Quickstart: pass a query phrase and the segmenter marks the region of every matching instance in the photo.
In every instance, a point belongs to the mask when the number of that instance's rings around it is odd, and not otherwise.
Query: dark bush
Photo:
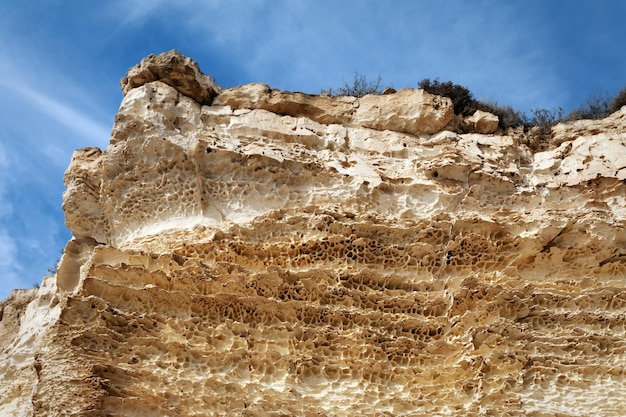
[[[499,126],[503,128],[516,127],[524,125],[524,116],[509,106],[501,106],[496,103],[486,102],[475,100],[469,89],[465,87],[450,81],[442,82],[438,80],[424,79],[418,83],[418,87],[430,93],[450,98],[453,104],[455,114],[462,116],[470,116],[474,114],[476,110],[486,111],[499,117]]]
[[[604,93],[596,92],[589,95],[585,104],[569,113],[566,119],[570,121],[585,119],[598,119],[606,117],[615,112],[621,109],[622,106],[626,105],[626,88],[623,88],[616,97],[611,98],[608,94]]]
[[[619,110],[624,106],[626,105],[626,88],[623,88],[618,94],[611,102],[608,109],[608,113],[611,114]]]
[[[322,90],[321,94],[328,94],[334,97],[341,96],[347,96],[362,97],[369,94],[381,94],[384,89],[382,82],[382,77],[379,75],[375,81],[368,81],[365,76],[358,73],[356,73],[351,84],[344,82],[344,85],[335,90],[331,88]]]
[[[453,105],[455,114],[464,116],[468,116],[474,113],[475,109],[472,109],[473,97],[471,92],[465,87],[450,81],[441,82],[437,79],[433,80],[427,78],[422,80],[418,83],[418,87],[429,93],[450,98]]]
[[[531,110],[531,117],[524,116],[525,120],[525,126],[530,128],[534,127],[538,127],[541,134],[548,135],[551,131],[551,127],[563,120],[563,112],[561,108],[556,108],[552,110],[540,108],[542,109],[535,109]]]
[[[525,125],[525,116],[521,113],[515,110],[510,106],[503,106],[494,102],[474,101],[472,105],[473,109],[472,114],[477,110],[488,112],[498,116],[499,120],[499,126],[504,129],[517,127]]]
[[[599,119],[607,116],[613,112],[609,110],[611,103],[610,97],[606,94],[597,92],[593,93],[590,93],[585,104],[569,113],[565,120],[571,121],[585,119]]]

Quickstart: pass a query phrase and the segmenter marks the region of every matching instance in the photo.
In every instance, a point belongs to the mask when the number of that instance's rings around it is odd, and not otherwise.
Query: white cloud
[[[193,39],[195,45],[238,62],[233,65],[244,69],[253,81],[267,82],[274,87],[312,92],[335,85],[358,71],[374,77],[380,73],[384,82],[393,83],[396,88],[415,87],[423,77],[437,77],[466,85],[480,98],[491,98],[525,110],[535,107],[550,107],[565,99],[563,81],[557,75],[551,60],[549,22],[545,21],[547,15],[523,13],[527,5],[503,2],[396,2],[390,7],[387,3],[350,1],[282,2],[259,1],[249,2],[187,0],[175,3],[136,1],[117,2],[117,11],[124,10],[137,26],[152,18],[152,23],[177,28]]]
[[[0,170],[2,170],[6,169],[9,165],[9,158],[6,149],[2,143],[0,143]]]
[[[6,196],[6,189],[10,180],[11,176],[11,170],[8,149],[0,142],[0,178],[4,179],[0,183],[0,222],[2,221],[2,217],[10,215],[13,209],[12,204],[8,200]]]
[[[13,260],[17,253],[17,246],[14,241],[4,229],[0,229],[0,268],[13,268],[15,264],[14,264]]]
[[[68,234],[63,227],[63,217],[59,207],[62,188],[63,171],[69,162],[72,149],[88,145],[107,146],[111,127],[99,120],[103,114],[102,91],[93,91],[97,75],[89,77],[80,72],[92,70],[95,66],[71,62],[64,58],[67,51],[59,49],[60,41],[54,32],[41,37],[33,33],[23,36],[13,32],[17,24],[0,26],[0,284],[0,299],[9,295],[12,288],[25,288],[40,280],[55,259]]]
[[[107,139],[110,135],[110,129],[102,124],[94,120],[87,114],[82,112],[71,106],[35,90],[22,83],[16,82],[14,78],[12,83],[4,82],[0,82],[0,84],[9,89],[33,105],[36,109],[50,117],[62,125],[81,135],[86,139],[100,142]]]
[[[0,26],[0,88],[8,90],[2,92],[4,104],[8,106],[9,100],[19,99],[25,101],[32,109],[49,117],[61,127],[55,131],[64,132],[66,144],[69,137],[67,129],[81,136],[81,143],[89,142],[100,144],[107,144],[110,135],[111,127],[101,122],[95,114],[99,109],[98,98],[92,96],[80,82],[80,77],[73,70],[80,70],[81,66],[67,68],[57,64],[50,52],[55,46],[54,36],[37,42],[38,47],[27,43],[14,33],[6,32]],[[24,119],[15,123],[28,123],[34,118],[29,114],[24,114]]]
[[[118,0],[109,4],[108,13],[110,17],[115,19],[123,25],[141,25],[147,20],[156,17],[165,17],[171,20],[189,19],[192,15],[203,16],[205,11],[215,11],[219,8],[232,6],[244,12],[264,0],[249,0],[245,3],[220,0],[179,0],[175,2],[171,2],[167,0]],[[206,25],[212,25],[221,23],[218,19],[212,19],[204,22]],[[182,12],[186,16],[181,16]],[[175,11],[178,13],[171,13]]]
[[[0,300],[6,298],[10,293],[12,289],[23,287],[24,285],[20,277],[21,275],[19,265],[15,261],[17,253],[17,247],[14,241],[6,231],[0,228]]]

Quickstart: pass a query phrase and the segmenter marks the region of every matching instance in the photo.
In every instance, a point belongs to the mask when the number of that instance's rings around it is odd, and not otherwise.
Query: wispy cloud
[[[80,111],[74,107],[64,103],[58,100],[33,89],[22,83],[16,83],[14,78],[13,83],[0,82],[0,84],[9,89],[26,100],[42,113],[47,115],[60,124],[87,139],[91,141],[100,141],[110,136],[110,127],[92,119],[89,115]]]
[[[25,119],[32,119],[32,113],[37,112],[50,118],[56,131],[65,131],[65,143],[73,136],[79,136],[84,143],[106,144],[110,135],[111,125],[102,121],[102,115],[106,113],[99,110],[98,100],[80,81],[85,78],[78,73],[84,67],[78,64],[74,67],[57,64],[49,52],[56,47],[54,35],[47,39],[38,39],[38,48],[32,46],[13,33],[5,31],[0,27],[0,89],[3,95],[23,101],[30,107],[29,113],[23,115]]]
[[[3,254],[0,257],[0,270],[4,271],[9,270],[19,269],[17,265],[13,261],[17,253],[17,246],[14,241],[14,239],[10,237],[9,233],[5,230],[0,229],[0,254]]]
[[[566,97],[562,92],[567,89],[555,71],[551,60],[549,24],[549,15],[524,13],[526,5],[503,2],[401,2],[387,3],[351,1],[281,2],[259,1],[247,2],[245,7],[239,2],[189,0],[170,4],[151,2],[151,6],[143,8],[144,0],[122,1],[117,6],[133,17],[133,23],[139,25],[148,20],[167,26],[174,25],[202,48],[218,52],[226,59],[239,61],[232,65],[245,70],[248,78],[268,83],[278,88],[315,92],[351,77],[356,71],[374,76],[379,74],[396,88],[415,87],[420,79],[438,77],[465,84],[481,98],[490,98],[527,109],[534,107],[550,107]]]
[[[9,295],[11,289],[19,287],[21,283],[19,277],[19,264],[16,259],[17,251],[17,246],[9,231],[5,228],[5,221],[13,212],[13,206],[10,200],[7,192],[8,180],[10,177],[10,162],[7,150],[1,142],[0,144],[0,178],[4,179],[0,183],[0,300]]]
[[[0,228],[0,300],[3,299],[10,294],[11,290],[17,288],[22,288],[25,286],[23,281],[20,277],[20,269],[19,264],[14,263],[17,253],[17,248],[15,242],[6,231]]]
[[[71,67],[57,67],[49,61],[46,50],[54,44],[53,36],[43,42],[44,51],[25,44],[14,34],[6,32],[6,26],[0,29],[0,299],[9,295],[12,288],[26,288],[41,280],[48,267],[53,266],[70,234],[63,226],[63,214],[60,208],[63,172],[67,166],[73,149],[87,145],[106,146],[110,134],[110,126],[101,120],[102,111],[98,111],[102,94],[89,92]]]
[[[6,195],[6,189],[9,182],[9,178],[11,178],[10,168],[9,153],[7,148],[0,142],[0,178],[4,179],[0,183],[0,222],[3,217],[11,213],[12,211],[12,206]]]

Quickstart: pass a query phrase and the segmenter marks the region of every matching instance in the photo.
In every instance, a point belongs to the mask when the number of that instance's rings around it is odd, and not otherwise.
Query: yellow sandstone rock
[[[625,379],[626,245],[626,108],[601,121],[576,122],[555,127],[552,149],[536,154],[512,134],[459,134],[444,130],[453,119],[451,101],[416,89],[360,98],[335,98],[277,91],[259,83],[224,91],[193,80],[206,80],[194,62],[173,52],[147,61],[175,63],[165,71],[132,69],[123,84],[125,93],[107,150],[83,149],[75,153],[65,176],[64,206],[67,225],[73,232],[55,276],[47,277],[38,293],[16,293],[0,305],[0,416],[285,416],[420,416],[449,415],[568,416],[624,414]]]
[[[487,134],[491,134],[496,132],[498,128],[499,122],[499,118],[493,114],[479,110],[476,110],[474,114],[466,119],[468,124],[472,127],[476,133]]]

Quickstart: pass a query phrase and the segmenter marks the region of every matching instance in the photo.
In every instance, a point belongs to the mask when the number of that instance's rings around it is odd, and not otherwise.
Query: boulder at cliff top
[[[623,415],[626,314],[626,134],[626,108],[601,121],[558,125],[553,133],[558,146],[535,154],[518,137],[482,133],[459,134],[445,130],[452,117],[450,101],[418,90],[403,90],[382,96],[336,98],[278,91],[259,83],[223,91],[193,87],[203,77],[189,59],[170,53],[155,57],[130,70],[108,149],[76,150],[65,176],[64,210],[73,238],[67,245],[56,274],[45,278],[41,288],[0,302],[0,416],[24,416],[224,416],[537,415]]]
[[[485,134],[490,134],[495,133],[497,129],[499,124],[499,117],[490,113],[478,110],[471,116],[466,118],[466,122],[470,124],[470,125],[476,133]]]
[[[154,81],[160,81],[173,87],[182,94],[194,100],[203,105],[210,105],[214,97],[218,94],[220,89],[211,78],[201,72],[197,63],[191,59],[183,56],[180,52],[174,50],[158,55],[151,55],[143,59],[140,64],[130,69],[126,75],[120,82],[122,90],[125,96],[132,89]]]

